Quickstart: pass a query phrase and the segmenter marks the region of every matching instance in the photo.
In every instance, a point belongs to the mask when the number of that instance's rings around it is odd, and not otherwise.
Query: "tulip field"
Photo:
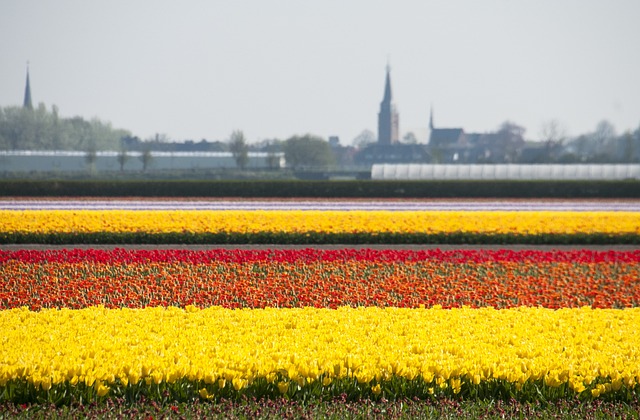
[[[479,206],[463,202],[448,206],[407,204],[399,202],[385,204],[349,202],[342,205],[324,206],[315,203],[299,205],[289,203],[279,206],[259,202],[241,206],[235,204],[214,206],[207,202],[181,202],[131,206],[131,202],[99,203],[75,202],[67,207],[59,201],[26,202],[17,205],[0,201],[0,243],[95,244],[99,243],[122,244],[176,243],[187,244],[275,244],[406,244],[445,243],[618,244],[640,244],[640,207],[634,203],[615,203],[600,207],[595,202],[578,205],[532,205],[528,208],[515,202],[494,206],[486,204]]]
[[[0,416],[188,417],[396,417],[580,417],[637,416],[640,391],[640,247],[640,208],[629,206],[527,209],[525,203],[513,204],[513,208],[408,208],[401,202],[370,210],[343,202],[342,208],[153,208],[153,201],[134,209],[86,203],[63,207],[17,200],[0,204],[0,324]],[[420,246],[420,238],[455,243],[472,243],[458,246]],[[372,246],[336,246],[336,239]],[[218,246],[223,242],[254,244],[250,247]],[[544,247],[507,244],[552,243]],[[483,241],[505,244],[484,247]]]

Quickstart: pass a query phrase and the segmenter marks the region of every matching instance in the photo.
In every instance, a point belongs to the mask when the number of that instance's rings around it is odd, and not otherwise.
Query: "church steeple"
[[[430,115],[429,126],[430,130],[433,130],[434,128],[433,108],[433,105],[432,104],[430,111]]]
[[[33,108],[31,94],[30,82],[29,71],[29,65],[27,62],[27,68],[26,81],[25,92],[24,97],[23,108],[31,110]]]
[[[390,66],[391,65],[387,64],[386,74],[385,87],[383,99],[383,103],[386,102],[391,103],[392,99],[391,85],[390,76]]]
[[[378,118],[378,144],[393,144],[399,141],[399,117],[395,106],[392,101],[392,95],[390,75],[390,66],[387,64],[385,86],[383,99],[380,105],[380,110]]]

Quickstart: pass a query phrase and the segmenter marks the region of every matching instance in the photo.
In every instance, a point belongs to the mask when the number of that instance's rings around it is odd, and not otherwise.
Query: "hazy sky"
[[[377,115],[382,98],[387,61],[391,66],[393,96],[399,112],[401,135],[413,130],[420,139],[427,135],[430,107],[434,108],[436,127],[462,127],[468,132],[493,131],[506,119],[525,127],[527,139],[538,139],[542,124],[556,118],[571,136],[592,131],[600,120],[609,120],[619,133],[640,127],[640,1],[636,0],[250,0],[159,1],[125,0],[0,0],[0,106],[22,105],[26,66],[29,61],[33,104],[57,105],[61,116],[97,117],[144,139],[159,133],[176,140],[226,140],[234,129],[242,129],[250,142],[277,137],[283,140],[295,134],[338,135],[344,145],[365,129],[377,132]]]

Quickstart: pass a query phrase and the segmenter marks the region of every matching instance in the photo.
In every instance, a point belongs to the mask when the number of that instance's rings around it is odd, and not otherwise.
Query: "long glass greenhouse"
[[[89,163],[87,151],[36,151],[12,150],[10,151],[0,151],[0,173],[45,171],[54,172],[76,172],[87,171]],[[149,163],[149,170],[180,170],[236,168],[237,164],[232,153],[228,152],[168,152],[152,151]],[[280,168],[284,166],[284,153],[249,152],[246,166],[251,169]],[[121,169],[119,161],[119,151],[96,151],[94,165],[96,171],[117,171]],[[143,170],[142,153],[138,151],[128,151],[122,166],[122,170],[133,171]]]
[[[613,180],[640,179],[640,164],[373,164],[370,177],[374,180]]]

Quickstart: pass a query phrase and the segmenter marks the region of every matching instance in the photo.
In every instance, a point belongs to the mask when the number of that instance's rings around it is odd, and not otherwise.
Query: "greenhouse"
[[[640,164],[373,164],[370,177],[374,180],[613,180],[640,179]]]
[[[37,151],[15,150],[13,151],[0,151],[0,173],[17,172],[47,171],[52,172],[72,172],[87,171],[89,163],[87,151]],[[169,152],[151,151],[149,159],[149,170],[183,170],[236,168],[237,164],[232,152]],[[114,151],[96,151],[94,159],[95,171],[143,170],[142,153],[138,151],[128,151],[121,169],[119,161],[120,152]],[[278,168],[284,167],[284,153],[248,152],[247,168],[253,169]]]

